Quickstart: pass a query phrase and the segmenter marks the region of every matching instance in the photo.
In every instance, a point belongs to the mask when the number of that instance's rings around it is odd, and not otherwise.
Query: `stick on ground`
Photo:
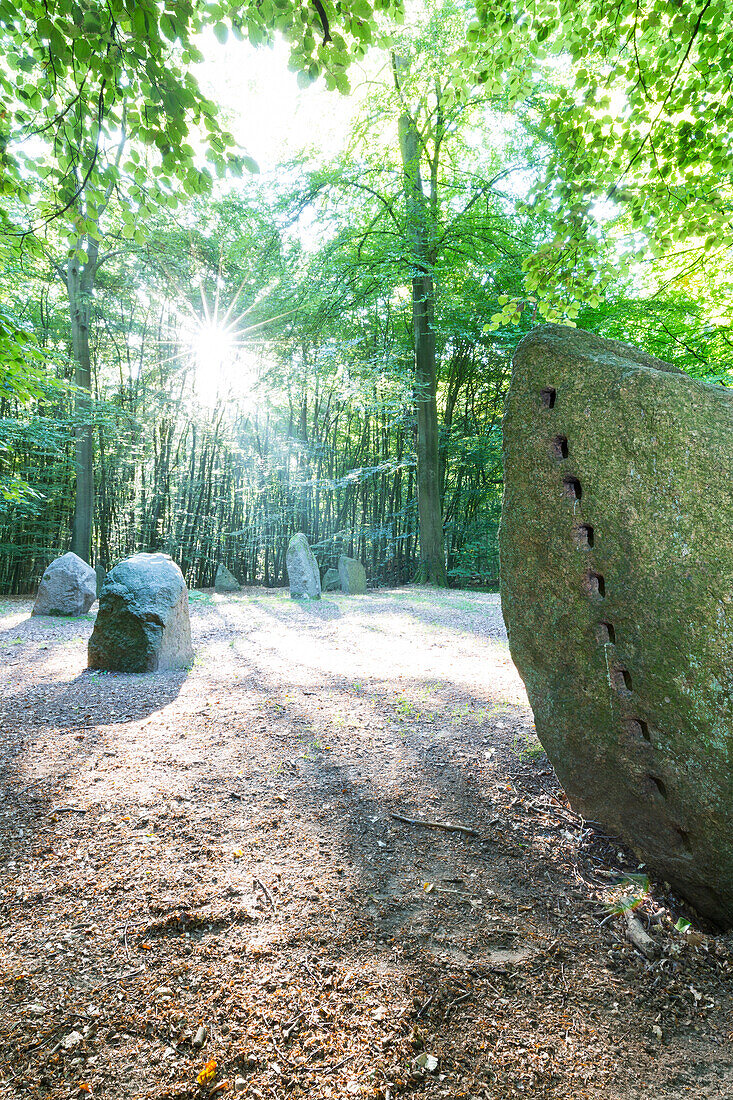
[[[391,817],[401,822],[417,826],[444,830],[462,833],[466,835],[475,836],[479,835],[477,830],[467,826],[433,821],[413,819],[392,812]]]

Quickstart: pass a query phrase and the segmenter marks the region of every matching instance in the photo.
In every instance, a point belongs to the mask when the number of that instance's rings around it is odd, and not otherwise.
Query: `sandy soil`
[[[191,672],[138,676],[86,672],[85,653],[94,615],[67,621],[29,617],[30,600],[0,599],[0,1094],[52,1097],[178,1098],[242,1094],[249,1098],[395,1096],[649,1100],[733,1098],[733,940],[697,926],[674,928],[685,909],[657,882],[648,891],[632,854],[573,814],[535,737],[523,687],[510,661],[497,596],[410,588],[296,605],[281,591],[250,590],[236,597],[191,593],[196,661]],[[647,959],[627,941],[623,907],[631,901],[655,943],[656,958]],[[398,818],[462,826],[473,833],[411,824]]]

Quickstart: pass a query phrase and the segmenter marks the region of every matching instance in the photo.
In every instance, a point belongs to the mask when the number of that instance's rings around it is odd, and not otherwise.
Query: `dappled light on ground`
[[[540,1097],[619,1100],[637,1096],[629,1074],[655,1080],[654,1099],[683,1095],[693,1081],[697,1097],[723,1096],[733,1060],[715,1037],[731,998],[720,982],[731,970],[726,940],[675,932],[676,900],[642,890],[639,905],[665,953],[651,964],[627,943],[614,908],[638,880],[635,858],[572,813],[536,740],[521,682],[511,664],[496,595],[411,588],[300,604],[281,591],[249,590],[231,598],[195,591],[190,599],[196,658],[192,670],[158,675],[97,674],[83,670],[93,615],[74,621],[30,619],[30,601],[9,600],[0,606],[1,820],[3,847],[0,944],[5,1001],[0,1075],[6,1086],[53,1097],[92,1094],[116,1097],[200,1097],[197,1077],[212,1059],[217,1067],[207,1087],[261,1099],[303,1092],[333,1096]]]

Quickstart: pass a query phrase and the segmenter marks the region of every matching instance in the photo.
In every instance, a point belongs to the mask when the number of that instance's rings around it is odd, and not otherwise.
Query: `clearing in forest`
[[[190,594],[196,661],[191,671],[142,676],[85,672],[93,614],[74,620],[29,618],[30,599],[0,600],[0,1093],[60,1097],[198,1098],[212,1095],[353,1097],[602,1098],[609,1100],[733,1097],[732,939],[676,923],[685,912],[659,883],[650,893],[633,856],[571,812],[535,736],[524,690],[509,657],[497,595],[410,588],[352,597],[330,594],[318,603],[294,603],[285,592],[251,589],[236,596]],[[656,957],[648,960],[626,941],[623,908],[632,900],[656,942]]]

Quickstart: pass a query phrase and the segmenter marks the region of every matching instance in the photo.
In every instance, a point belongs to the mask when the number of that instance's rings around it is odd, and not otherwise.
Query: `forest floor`
[[[0,1094],[40,1097],[175,1098],[390,1097],[651,1100],[733,1098],[733,937],[674,928],[684,910],[659,883],[647,892],[632,854],[573,814],[535,737],[524,689],[510,660],[497,595],[410,588],[292,603],[285,592],[251,589],[231,598],[195,591],[190,597],[196,659],[192,671],[140,676],[85,671],[93,614],[74,620],[31,618],[29,599],[0,599]],[[660,953],[649,961],[626,940],[622,900],[633,895]],[[460,825],[476,834],[407,823],[398,817]]]

